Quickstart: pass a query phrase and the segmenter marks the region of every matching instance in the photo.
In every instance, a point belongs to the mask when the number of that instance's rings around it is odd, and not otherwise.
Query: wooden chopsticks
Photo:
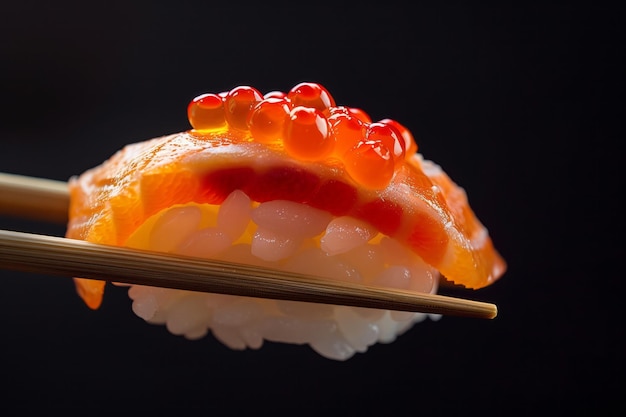
[[[384,289],[254,266],[180,256],[106,245],[100,245],[78,240],[5,230],[0,230],[0,267],[5,269],[68,277],[79,277],[134,284],[256,297],[418,312],[477,318],[494,318],[497,314],[497,308],[494,304],[435,294],[429,294],[398,290]],[[4,214],[46,221],[66,221],[69,202],[67,184],[57,181],[0,173],[0,214]]]
[[[490,304],[444,296],[396,290],[388,290],[332,280],[239,264],[185,257],[111,246],[99,245],[77,240],[7,231],[0,231],[0,266],[10,269],[61,276],[76,276],[134,284],[257,297],[408,311],[414,311],[490,319],[496,315],[495,307]]]
[[[48,179],[30,177],[5,173],[0,173],[0,214],[9,215],[21,218],[48,221],[58,223],[67,223],[69,208],[69,193],[67,183]]]

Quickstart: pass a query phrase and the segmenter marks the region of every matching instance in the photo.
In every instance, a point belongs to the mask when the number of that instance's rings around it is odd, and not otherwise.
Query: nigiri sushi
[[[507,265],[493,245],[487,230],[471,210],[464,190],[448,177],[441,167],[423,158],[409,129],[392,119],[373,121],[362,109],[338,105],[328,90],[318,83],[302,82],[286,93],[275,91],[263,94],[252,86],[238,86],[227,92],[203,94],[191,100],[187,108],[190,130],[127,145],[102,164],[70,179],[70,210],[66,237],[93,242],[257,265],[375,286],[435,293],[441,278],[474,290],[490,285],[503,275]],[[437,315],[206,293],[133,285],[128,288],[134,313],[149,323],[165,325],[171,333],[197,340],[210,333],[232,349],[260,348],[265,341],[307,345],[329,359],[344,360],[378,342],[388,343],[420,321]],[[100,308],[106,282],[76,277],[76,290],[90,309]]]

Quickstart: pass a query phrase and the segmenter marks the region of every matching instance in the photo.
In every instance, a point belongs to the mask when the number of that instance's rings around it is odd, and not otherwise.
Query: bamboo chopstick
[[[28,219],[41,220],[62,223],[67,222],[69,206],[69,194],[67,183],[50,179],[36,178],[13,174],[0,173],[0,214],[15,216]]]
[[[0,230],[0,267],[5,269],[68,277],[79,277],[133,284],[256,297],[418,312],[488,319],[496,317],[498,309],[494,304],[440,295],[378,288],[243,264],[237,264],[91,243],[84,241],[12,231]],[[66,183],[50,180],[0,173],[0,213],[48,221],[67,221],[69,198]]]
[[[76,276],[111,281],[196,291],[221,293],[254,297],[290,300],[440,314],[479,318],[494,318],[498,312],[493,304],[445,296],[379,288],[275,270],[240,264],[186,257],[112,246],[94,244],[84,241],[26,233],[0,230],[0,266],[7,269],[70,277]]]

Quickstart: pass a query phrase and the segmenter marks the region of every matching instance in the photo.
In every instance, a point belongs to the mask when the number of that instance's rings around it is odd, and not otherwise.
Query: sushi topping
[[[230,128],[249,133],[247,139],[280,147],[291,157],[304,161],[324,161],[330,158],[338,159],[344,164],[346,172],[361,186],[372,189],[383,189],[388,186],[398,168],[410,157],[416,153],[418,148],[410,131],[395,120],[387,119],[375,122],[361,109],[335,105],[335,100],[321,84],[304,82],[295,86],[287,93],[273,91],[263,95],[253,87],[241,86],[220,94],[203,94],[193,99],[188,106],[188,119],[195,132],[199,134],[224,131]]]
[[[201,205],[221,206],[235,193],[244,194],[254,204],[272,207],[271,202],[280,201],[282,205],[304,205],[309,211],[347,220],[333,225],[323,243],[326,253],[337,251],[343,237],[337,231],[354,222],[358,225],[351,235],[367,241],[373,230],[405,247],[451,282],[470,288],[482,288],[496,281],[506,271],[506,263],[495,249],[486,229],[471,210],[465,192],[436,164],[421,157],[410,130],[390,118],[374,121],[361,109],[337,105],[329,92],[317,83],[300,83],[287,92],[273,91],[264,95],[252,87],[240,86],[227,92],[203,94],[193,99],[188,107],[188,116],[193,129],[128,145],[100,165],[69,181],[71,203],[67,237],[102,244],[125,245],[137,228],[153,216],[174,206]],[[77,289],[89,307],[97,309],[102,300],[105,282],[76,278]],[[304,226],[291,226],[261,231],[255,244],[275,242],[284,250],[291,248],[293,239],[283,236],[286,229],[300,231]],[[197,236],[199,242],[207,242],[215,237],[215,245],[221,246],[233,230],[226,228],[215,233],[211,231]],[[254,220],[260,227],[266,218],[259,210]],[[279,249],[265,245],[263,252],[272,255]],[[394,281],[406,278],[402,272],[388,279]]]

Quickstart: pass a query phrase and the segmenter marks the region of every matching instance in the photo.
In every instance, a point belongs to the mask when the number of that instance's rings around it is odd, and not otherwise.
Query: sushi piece
[[[262,93],[247,85],[218,94],[202,94],[191,101],[187,109],[190,130],[128,145],[104,162],[69,181],[71,199],[67,237],[86,241],[251,264],[317,275],[330,279],[430,293],[436,293],[440,277],[471,289],[478,289],[494,283],[507,269],[486,231],[471,209],[463,189],[453,182],[438,165],[422,158],[410,130],[391,118],[375,122],[361,109],[337,105],[328,90],[316,83],[300,83],[287,92]],[[378,342],[389,343],[416,323],[434,315],[205,293],[132,285],[128,291],[134,313],[150,323],[165,325],[171,333],[196,340],[210,333],[231,349],[260,348],[265,341],[308,345],[329,359],[344,360]],[[75,277],[77,292],[92,310],[101,306],[106,282]]]

